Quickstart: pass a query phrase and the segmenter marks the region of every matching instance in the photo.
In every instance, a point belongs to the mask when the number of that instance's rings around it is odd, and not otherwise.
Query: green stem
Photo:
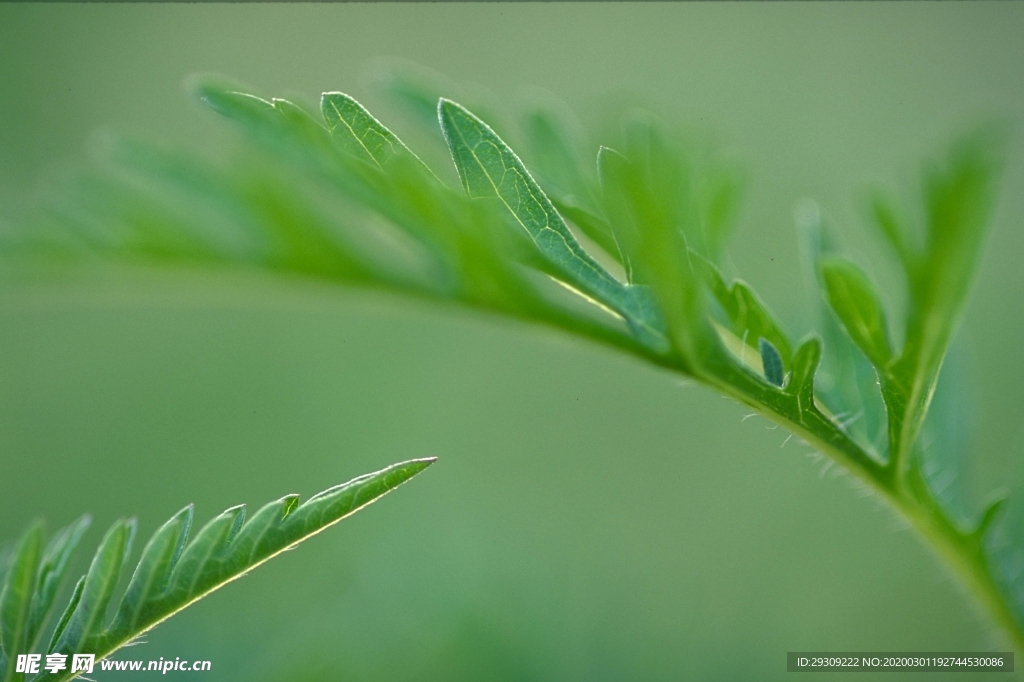
[[[964,533],[953,524],[930,496],[923,502],[912,495],[904,492],[896,496],[887,496],[887,501],[907,520],[958,579],[975,601],[1005,633],[1017,654],[1024,654],[1024,632],[1000,587],[994,580],[985,551],[983,533]]]
[[[909,473],[901,476],[898,471],[901,462],[893,461],[882,464],[862,450],[851,452],[849,445],[856,447],[830,420],[798,421],[738,387],[735,375],[724,378],[713,373],[701,372],[696,379],[721,393],[737,400],[791,431],[844,467],[888,503],[893,511],[905,518],[959,580],[977,604],[1005,632],[1017,654],[1024,654],[1024,630],[1012,610],[1002,590],[993,577],[984,545],[984,538],[990,518],[986,518],[974,532],[965,532],[956,526],[936,501],[916,468],[909,467]],[[678,372],[681,366],[663,362],[662,366]],[[764,382],[764,389],[772,390]]]
[[[966,532],[952,522],[932,494],[918,468],[908,465],[909,457],[880,462],[855,444],[837,425],[814,406],[811,411],[819,418],[794,418],[770,398],[783,395],[783,391],[764,382],[732,361],[720,347],[714,348],[703,359],[697,372],[691,372],[689,364],[676,355],[658,355],[617,338],[611,345],[672,372],[697,381],[749,407],[795,434],[842,466],[886,502],[893,512],[903,517],[955,576],[977,605],[1003,632],[1016,652],[1024,656],[1024,629],[1012,610],[1004,593],[993,577],[984,545],[985,535],[994,512],[994,508],[989,509],[976,529]]]

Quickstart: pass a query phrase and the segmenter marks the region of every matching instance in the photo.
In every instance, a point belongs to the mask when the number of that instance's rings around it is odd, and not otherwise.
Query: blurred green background
[[[241,500],[255,506],[290,491],[308,494],[403,458],[438,455],[439,464],[392,496],[177,616],[119,657],[211,659],[214,680],[782,679],[787,650],[984,650],[1005,647],[921,543],[878,503],[806,456],[807,450],[732,402],[600,348],[501,320],[258,275],[178,274],[95,277],[0,291],[0,537],[11,537],[41,512],[56,526],[89,509],[97,518],[88,545],[119,515],[138,514],[143,537],[190,500],[203,520]],[[582,112],[609,93],[634,93],[717,137],[747,170],[748,188],[731,250],[734,263],[798,336],[808,329],[809,300],[799,269],[792,208],[803,197],[813,197],[884,282],[887,260],[862,227],[862,189],[876,181],[912,191],[920,160],[938,153],[958,130],[991,114],[1009,119],[1015,128],[995,222],[961,338],[973,373],[977,431],[964,482],[975,505],[999,484],[1024,492],[1021,458],[1024,213],[1024,4],[980,3],[467,4],[207,5],[0,4],[0,199],[7,207],[30,197],[67,162],[82,158],[97,129],[135,132],[195,148],[218,149],[231,139],[230,128],[184,96],[181,82],[192,72],[224,72],[269,95],[343,90],[364,100],[390,124],[362,77],[372,58],[397,55],[485,87],[510,104],[528,87],[542,87]]]

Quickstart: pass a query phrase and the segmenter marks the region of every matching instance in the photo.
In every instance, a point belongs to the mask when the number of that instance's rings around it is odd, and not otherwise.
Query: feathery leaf
[[[109,623],[106,616],[129,556],[135,531],[135,520],[118,520],[105,534],[87,572],[77,584],[62,617],[58,621],[46,653],[94,654],[98,661],[206,595],[378,499],[422,471],[436,460],[429,458],[399,463],[321,492],[300,505],[298,495],[289,495],[263,507],[246,522],[244,506],[232,507],[210,521],[189,541],[193,507],[186,507],[157,530],[146,545],[132,577]],[[17,544],[0,593],[0,657],[5,682],[25,679],[15,668],[17,655],[34,652],[35,639],[44,623],[69,558],[89,522],[87,516],[56,534],[44,553],[42,524],[33,525]],[[35,681],[58,682],[79,676],[67,669],[56,673],[44,671],[31,678]]]
[[[906,315],[887,317],[875,288],[861,271],[840,256],[819,215],[804,234],[818,287],[833,312],[796,346],[763,299],[743,280],[722,276],[720,257],[741,184],[737,174],[700,162],[672,127],[641,111],[623,111],[616,148],[598,147],[596,175],[565,126],[548,110],[529,110],[517,139],[471,98],[472,110],[444,97],[445,83],[398,76],[387,86],[438,133],[454,163],[463,191],[447,186],[396,135],[353,98],[335,91],[322,95],[320,119],[286,100],[266,100],[211,81],[199,86],[200,97],[244,131],[238,158],[221,166],[174,154],[120,149],[102,170],[87,173],[57,206],[3,248],[42,247],[37,253],[91,254],[111,257],[254,267],[470,306],[545,325],[605,343],[662,368],[698,380],[773,419],[834,459],[887,501],[940,549],[1020,646],[1024,647],[1024,598],[1010,602],[1005,581],[992,571],[983,537],[999,537],[1003,517],[990,508],[979,529],[960,523],[940,499],[920,435],[968,291],[990,217],[1002,141],[987,130],[957,142],[945,163],[928,169],[924,183],[921,239],[892,200],[877,194],[871,218],[896,255],[907,290]],[[103,627],[103,613],[123,568],[133,526],[121,521],[109,533],[54,637],[57,648],[118,645],[317,527],[320,506],[334,504],[319,496],[302,505],[287,496],[245,521],[243,509],[234,507],[209,523],[186,543],[192,511],[181,512],[151,538],[110,627]],[[29,635],[32,607],[23,603],[36,575],[24,567],[42,552],[26,538],[10,560],[0,609],[14,646]],[[512,150],[521,143],[537,174]]]

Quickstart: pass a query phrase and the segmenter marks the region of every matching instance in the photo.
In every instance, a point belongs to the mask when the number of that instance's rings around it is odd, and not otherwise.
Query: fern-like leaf
[[[246,521],[245,505],[233,507],[212,519],[189,540],[193,511],[191,505],[180,511],[155,532],[143,549],[134,573],[109,622],[106,615],[131,553],[136,523],[131,519],[117,521],[105,534],[86,574],[77,583],[69,603],[55,627],[45,653],[76,654],[94,654],[100,660],[208,594],[380,498],[431,465],[433,458],[402,462],[326,490],[299,504],[299,495],[289,495],[266,505]],[[44,549],[42,523],[35,523],[15,545],[0,595],[0,669],[4,682],[20,682],[26,678],[15,669],[18,654],[38,653],[37,640],[71,556],[89,521],[87,516],[56,534]],[[61,682],[79,676],[69,666],[55,673],[44,671],[30,678],[35,682]]]
[[[734,174],[688,149],[671,126],[651,115],[628,109],[619,119],[620,138],[595,147],[596,167],[582,168],[577,145],[548,111],[527,111],[522,141],[484,122],[490,116],[444,98],[435,99],[439,132],[463,187],[450,187],[390,130],[352,97],[334,92],[322,95],[319,119],[290,102],[262,99],[219,84],[201,86],[202,99],[236,123],[245,136],[239,160],[225,168],[130,145],[108,172],[89,176],[21,239],[8,240],[6,252],[43,247],[46,254],[94,252],[108,258],[247,265],[470,306],[542,324],[605,343],[667,370],[695,379],[766,415],[826,454],[874,490],[953,562],[983,604],[1024,650],[1024,597],[1013,606],[984,543],[999,524],[999,506],[989,507],[975,523],[955,518],[933,492],[934,471],[922,465],[920,435],[946,353],[967,296],[993,204],[1001,141],[988,131],[961,139],[946,160],[925,173],[921,229],[913,230],[893,200],[876,195],[871,217],[896,256],[909,300],[905,317],[894,316],[870,278],[839,252],[823,223],[807,230],[808,255],[827,310],[818,333],[792,338],[752,286],[724,272],[720,256],[740,186]],[[188,520],[183,515],[155,537],[144,556],[156,566],[177,553]],[[431,89],[403,77],[390,81],[391,88],[424,125]],[[229,510],[199,534],[212,548],[229,541],[237,531],[238,514]],[[103,563],[78,590],[80,604],[102,605],[108,597]],[[118,566],[132,533],[129,524],[108,534],[102,561]],[[72,613],[61,636],[75,644],[96,636],[91,621]],[[145,601],[166,576],[144,573],[129,591]],[[216,577],[203,577],[193,584],[174,574],[167,576],[172,594],[189,594]],[[143,606],[120,614],[115,627],[130,629],[151,616]],[[7,575],[20,575],[18,558],[32,547],[19,544]],[[532,152],[537,174],[529,169],[516,147]],[[8,607],[15,621],[22,607],[15,590]],[[200,560],[186,548],[178,565]]]

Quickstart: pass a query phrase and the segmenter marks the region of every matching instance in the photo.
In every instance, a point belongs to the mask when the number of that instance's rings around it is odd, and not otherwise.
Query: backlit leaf
[[[159,528],[148,542],[109,624],[106,617],[129,557],[135,529],[134,519],[117,521],[104,536],[85,576],[77,583],[69,603],[56,626],[47,652],[67,654],[90,653],[101,659],[209,593],[378,499],[428,467],[435,459],[420,459],[399,463],[326,490],[300,504],[298,495],[289,495],[260,509],[246,522],[244,506],[233,507],[211,520],[189,540],[193,508],[188,506]],[[68,560],[89,520],[84,518],[58,533],[44,551],[42,526],[36,523],[16,545],[0,594],[0,662],[5,682],[24,679],[22,674],[14,672],[17,654],[34,652],[33,629],[40,630]],[[32,680],[54,682],[79,676],[68,668],[57,673],[41,672]]]

